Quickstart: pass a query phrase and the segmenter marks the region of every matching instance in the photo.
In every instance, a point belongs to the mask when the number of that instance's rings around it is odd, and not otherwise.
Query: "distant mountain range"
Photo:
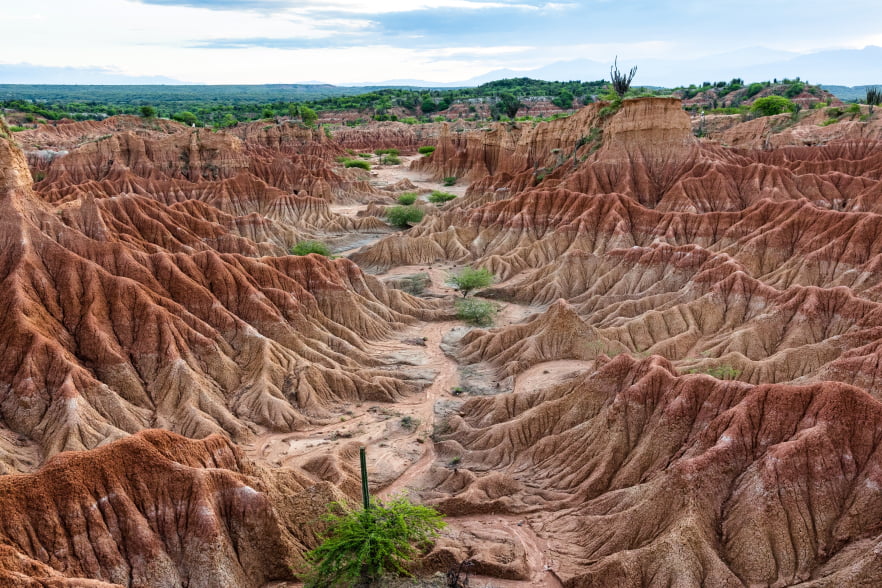
[[[830,50],[807,54],[802,54],[758,48],[751,48],[690,60],[647,59],[619,64],[623,68],[638,65],[635,85],[669,87],[741,78],[748,82],[798,77],[814,83],[839,84],[846,86],[873,84],[882,76],[882,47],[868,46],[859,50]],[[400,79],[340,85],[361,86],[404,85],[422,87],[468,87],[504,78],[521,77],[556,81],[609,79],[609,64],[586,59],[555,62],[539,68],[527,70],[500,69],[462,81],[447,83],[408,79]]]
[[[841,100],[845,101],[862,100],[866,97],[866,92],[869,87],[877,87],[882,89],[882,84],[872,84],[868,85],[851,87],[847,86],[831,85],[821,85],[821,87],[834,95]]]
[[[621,62],[620,66],[625,69],[637,64],[638,70],[634,83],[640,86],[670,87],[741,78],[748,82],[800,77],[804,81],[821,84],[842,99],[852,99],[863,94],[865,85],[882,85],[882,47],[869,46],[858,50],[831,50],[802,54],[756,47],[688,60],[644,59],[633,62]],[[499,69],[465,80],[453,82],[438,82],[426,80],[403,79],[337,84],[344,87],[374,87],[406,86],[422,88],[470,87],[505,78],[522,77],[554,81],[582,80],[587,81],[608,79],[610,64],[585,58],[554,62],[539,68],[525,70]],[[17,64],[0,64],[0,84],[111,84],[130,85],[159,84],[184,85],[188,82],[161,76],[130,76],[108,68],[46,67],[21,63]],[[319,81],[308,81],[300,84],[327,85]],[[848,86],[857,86],[853,91]]]
[[[187,82],[163,76],[132,76],[107,68],[52,67],[33,65],[26,63],[6,64],[0,63],[0,84],[79,85],[85,84],[112,85],[186,84]]]

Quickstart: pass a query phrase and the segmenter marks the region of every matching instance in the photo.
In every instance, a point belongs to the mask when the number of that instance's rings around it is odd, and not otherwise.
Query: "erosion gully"
[[[374,493],[379,498],[421,487],[421,480],[438,458],[430,437],[435,427],[439,403],[457,404],[450,392],[461,383],[460,365],[442,349],[442,342],[452,331],[465,328],[460,321],[420,322],[394,340],[373,344],[376,354],[387,356],[404,368],[413,370],[432,382],[424,391],[393,403],[364,402],[348,407],[341,407],[340,413],[329,416],[307,431],[260,435],[244,449],[252,457],[275,466],[300,465],[318,457],[335,457],[355,446],[366,446],[372,486],[381,488]],[[483,528],[502,531],[523,548],[530,571],[530,580],[517,581],[477,576],[471,576],[470,585],[474,587],[561,587],[562,583],[554,572],[555,563],[549,555],[547,543],[531,528],[529,521],[513,515],[482,514],[447,518],[446,534]],[[429,180],[418,172],[408,169],[412,158],[402,158],[402,165],[378,167],[373,178],[377,185],[389,185],[406,178],[420,189],[441,190],[463,195],[467,187],[460,185],[447,187]],[[454,292],[443,285],[448,273],[455,270],[455,265],[447,263],[393,268],[377,277],[423,273],[429,274],[430,282],[425,294],[433,296],[455,296]],[[535,366],[514,380],[514,389],[519,391],[541,380],[547,384],[550,367],[555,372],[571,371],[575,367],[567,362],[550,362]],[[497,325],[515,322],[543,309],[508,303],[497,316]],[[386,235],[368,235],[340,254],[347,256],[374,243]],[[332,205],[332,212],[355,217],[367,205]],[[273,584],[273,588],[296,587],[296,583]]]

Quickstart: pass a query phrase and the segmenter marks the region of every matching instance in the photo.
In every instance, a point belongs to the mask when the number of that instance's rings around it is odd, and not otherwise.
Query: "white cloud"
[[[758,26],[751,36],[737,29],[740,46],[727,41],[726,12],[721,8],[720,27],[683,35],[682,28],[655,34],[637,6],[633,7],[634,20],[610,21],[610,29],[641,26],[650,32],[592,38],[653,39],[633,42],[571,43],[547,22],[582,24],[569,18],[569,9],[580,18],[595,18],[595,7],[620,7],[626,3],[597,0],[585,2],[530,0],[293,0],[253,0],[250,9],[233,10],[234,0],[221,10],[123,0],[42,0],[38,3],[17,2],[4,9],[4,33],[0,38],[0,62],[60,67],[104,67],[132,75],[159,75],[200,83],[274,83],[315,79],[334,83],[409,78],[443,81],[458,81],[496,69],[526,70],[554,62],[582,58],[609,63],[617,55],[621,65],[654,59],[685,61],[710,55],[723,46],[734,51],[761,44],[803,54],[818,49],[819,45],[855,48],[871,44],[882,45],[882,35],[864,27],[863,34],[850,24],[832,28],[827,21],[823,37],[805,23],[789,34],[768,34],[771,29]],[[440,8],[467,12],[469,22],[482,23],[483,10],[501,10],[528,34],[498,32],[485,35],[477,23],[476,33],[451,40],[449,36],[434,36],[431,27],[413,33],[404,26],[381,32],[379,22],[399,20],[382,15]],[[326,39],[329,45],[340,45],[340,40],[363,40],[366,46],[306,49],[297,44]],[[762,58],[746,54],[738,64],[733,57],[720,65],[754,65]],[[277,48],[256,46],[262,39],[281,40]],[[718,10],[713,3],[701,2],[703,15]],[[714,34],[719,44],[709,45],[701,33]],[[226,49],[211,48],[212,41],[227,42]],[[282,48],[285,40],[293,40],[290,47]],[[800,19],[811,15],[802,10]]]
[[[496,8],[507,8],[534,9],[538,7],[529,3],[517,2],[509,2],[466,0],[384,0],[375,1],[367,0],[323,0],[318,2],[297,3],[296,8],[292,6],[291,10],[304,10],[308,12],[347,12],[361,14],[379,14],[415,11],[429,9],[447,9],[480,10]]]
[[[468,56],[485,56],[508,55],[532,51],[536,51],[537,47],[527,46],[495,46],[493,47],[456,47],[425,50],[422,51],[423,55],[432,57],[445,58],[461,55]]]

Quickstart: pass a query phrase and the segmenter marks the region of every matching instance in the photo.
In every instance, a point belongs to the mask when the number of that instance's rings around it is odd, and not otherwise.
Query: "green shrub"
[[[413,224],[419,223],[424,217],[424,211],[413,206],[395,206],[387,209],[386,214],[389,223],[396,227],[405,228]]]
[[[762,91],[765,86],[761,83],[757,82],[758,83],[753,83],[748,86],[746,94],[747,97],[752,97]]]
[[[859,104],[851,104],[846,111],[849,114],[853,115],[857,115],[861,113],[861,108]]]
[[[416,201],[418,197],[416,193],[404,193],[398,196],[397,202],[402,205],[412,205]]]
[[[471,298],[462,298],[455,301],[456,314],[459,319],[471,324],[479,326],[488,326],[493,324],[495,315],[499,309],[493,302]]]
[[[308,127],[314,127],[318,119],[318,115],[316,111],[309,107],[305,105],[300,105],[300,113],[301,119],[304,125]],[[326,128],[326,133],[328,132]]]
[[[620,110],[622,103],[622,99],[614,99],[607,105],[601,108],[598,112],[598,118],[604,119],[611,116]]]
[[[819,126],[828,126],[839,122],[839,118],[830,118],[826,120],[822,122],[821,122]]]
[[[387,148],[383,149],[377,149],[374,153],[379,156],[384,155],[392,155],[396,156],[400,155],[399,149],[393,148]]]
[[[220,128],[228,128],[237,126],[239,121],[234,117],[232,113],[226,113],[222,119],[217,126]]]
[[[386,165],[398,165],[402,162],[399,157],[395,155],[384,155],[381,159],[381,164]]]
[[[428,196],[428,201],[432,203],[438,204],[446,202],[456,198],[456,195],[451,193],[439,191],[434,191]]]
[[[26,130],[26,128],[21,126],[13,125],[9,127],[10,132],[20,132]]]
[[[330,256],[330,250],[327,245],[319,241],[311,240],[304,240],[296,243],[290,250],[291,254],[301,256],[313,253],[325,256]]]
[[[358,156],[359,158],[364,159],[370,159],[374,156],[372,154],[368,153],[359,153]]]
[[[434,146],[430,146],[426,145],[428,146],[422,146],[418,148],[418,153],[425,155],[429,155],[433,153],[436,149],[436,147]]]
[[[456,184],[457,178],[454,176],[450,176],[443,178],[442,182],[444,186],[452,186]]]
[[[795,82],[786,89],[784,93],[787,98],[792,98],[802,93],[805,88],[805,84],[801,82]]]
[[[369,162],[361,160],[348,160],[344,161],[344,168],[358,168],[366,170],[370,170],[371,166]]]
[[[420,122],[417,118],[410,116],[412,117],[406,117],[402,118],[400,122],[411,125],[413,124],[417,124]]]
[[[751,107],[751,111],[756,113],[760,116],[770,116],[787,112],[791,112],[795,111],[795,104],[789,99],[779,96],[766,96],[755,101]]]
[[[493,283],[495,278],[491,272],[485,268],[478,269],[467,266],[455,274],[450,274],[447,279],[446,283],[459,291],[466,297],[472,290],[484,288],[489,286]]]
[[[405,565],[431,544],[432,540],[445,525],[442,515],[432,508],[414,504],[404,497],[396,497],[386,503],[375,503],[369,509],[351,510],[341,503],[332,503],[323,519],[329,526],[321,544],[305,556],[307,568],[305,588],[347,587],[370,584],[387,574],[410,576]]]

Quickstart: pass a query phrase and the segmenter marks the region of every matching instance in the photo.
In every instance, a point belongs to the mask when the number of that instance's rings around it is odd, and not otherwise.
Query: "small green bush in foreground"
[[[441,514],[432,508],[414,504],[404,497],[396,497],[386,503],[374,503],[369,509],[350,510],[342,503],[332,503],[323,520],[330,525],[321,545],[306,554],[307,570],[305,588],[347,587],[370,584],[388,574],[411,576],[405,566],[431,544],[432,540],[446,524]]]

